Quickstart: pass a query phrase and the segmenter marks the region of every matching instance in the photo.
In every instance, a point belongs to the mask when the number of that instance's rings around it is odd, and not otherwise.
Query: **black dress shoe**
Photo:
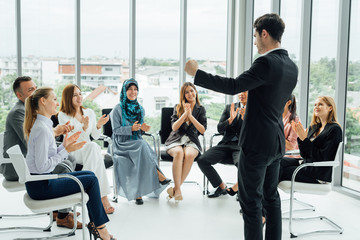
[[[171,179],[166,178],[165,180],[161,181],[158,182],[162,185],[164,185],[169,184],[171,181]]]
[[[218,197],[222,195],[226,195],[227,194],[226,187],[225,189],[221,189],[219,186],[214,193],[209,195],[208,194],[208,198],[214,198]]]
[[[233,196],[239,192],[237,191],[235,191],[230,187],[231,188],[227,188],[227,194],[230,194],[228,195]]]
[[[144,199],[136,199],[136,204],[138,205],[142,205],[144,203],[143,200]]]

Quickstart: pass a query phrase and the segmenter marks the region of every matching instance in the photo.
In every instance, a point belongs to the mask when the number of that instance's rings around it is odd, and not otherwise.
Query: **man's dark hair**
[[[281,38],[285,28],[285,24],[278,14],[274,13],[269,13],[271,14],[266,14],[256,19],[254,23],[254,27],[255,29],[259,34],[261,37],[262,30],[266,30],[272,38],[276,41],[281,42]]]
[[[23,77],[19,77],[14,81],[13,86],[13,90],[15,94],[20,91],[21,93],[21,89],[20,84],[23,82],[31,81],[32,79],[31,77],[27,76],[21,76]]]

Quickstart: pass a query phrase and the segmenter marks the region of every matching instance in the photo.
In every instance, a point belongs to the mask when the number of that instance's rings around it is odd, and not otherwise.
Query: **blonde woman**
[[[34,91],[33,94],[26,99],[25,108],[24,135],[28,142],[26,161],[31,174],[47,174],[53,171],[56,165],[68,157],[68,153],[77,151],[83,147],[86,141],[78,142],[80,132],[76,132],[69,138],[67,133],[63,142],[58,148],[56,145],[53,132],[51,116],[55,114],[59,105],[55,94],[52,88],[39,88]],[[114,238],[108,232],[104,224],[109,221],[101,202],[98,180],[92,172],[86,171],[68,172],[79,179],[83,185],[85,192],[89,195],[89,200],[86,205],[89,213],[90,222],[87,226],[90,232],[94,237],[108,240]],[[61,197],[80,192],[80,190],[76,182],[67,178],[59,178],[50,180],[26,182],[26,189],[30,197],[37,200],[43,200]]]
[[[303,159],[302,163],[307,163],[323,161],[334,161],[338,146],[342,139],[342,130],[337,120],[336,107],[333,98],[326,96],[322,96],[317,98],[314,106],[314,110],[309,129],[305,130],[300,122],[292,122],[292,126],[298,137],[297,139],[301,156]],[[312,183],[331,182],[332,178],[332,167],[328,167],[314,168],[308,167],[300,170],[297,175],[295,180],[301,182]],[[293,172],[300,164],[297,159],[285,158],[281,161],[279,181],[287,180],[291,180]]]

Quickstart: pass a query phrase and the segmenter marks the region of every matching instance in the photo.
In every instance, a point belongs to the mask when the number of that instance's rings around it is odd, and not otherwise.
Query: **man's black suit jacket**
[[[281,152],[284,156],[285,150],[285,140],[283,128],[282,115],[285,104],[297,83],[298,69],[294,62],[290,59],[286,50],[282,49],[275,49],[257,58],[249,69],[236,78],[226,78],[218,76],[214,76],[198,69],[193,82],[197,85],[219,92],[232,95],[249,90],[246,111],[240,134],[240,145],[246,155],[246,150],[260,152],[267,156],[276,156]]]
[[[243,121],[240,114],[235,118],[231,124],[229,124],[228,120],[230,116],[230,110],[231,104],[227,104],[225,108],[220,119],[218,124],[217,127],[219,133],[224,135],[223,139],[217,145],[228,144],[232,145],[234,142],[233,140],[235,136],[238,140],[241,127]],[[241,106],[240,102],[234,104],[234,110],[241,107]],[[237,141],[234,143],[237,144]]]

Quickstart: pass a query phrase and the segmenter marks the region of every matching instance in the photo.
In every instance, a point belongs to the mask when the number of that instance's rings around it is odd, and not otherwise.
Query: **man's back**
[[[4,153],[4,157],[8,158],[6,151],[10,148],[15,145],[19,145],[25,157],[27,150],[26,142],[24,138],[23,129],[23,125],[25,114],[25,107],[23,102],[19,100],[15,105],[10,111],[7,117],[6,122],[6,128],[4,134],[4,148],[3,146]],[[5,164],[3,167],[3,174],[6,179],[10,181],[17,181],[18,177],[12,164]]]
[[[284,154],[284,136],[282,118],[283,109],[288,98],[296,85],[298,71],[296,65],[289,58],[286,50],[278,49],[258,58],[247,72],[251,72],[261,78],[262,84],[250,90],[248,94],[248,99],[246,112],[240,135],[240,145],[245,148],[250,150],[259,151],[267,155],[272,156],[278,153],[278,145]]]

